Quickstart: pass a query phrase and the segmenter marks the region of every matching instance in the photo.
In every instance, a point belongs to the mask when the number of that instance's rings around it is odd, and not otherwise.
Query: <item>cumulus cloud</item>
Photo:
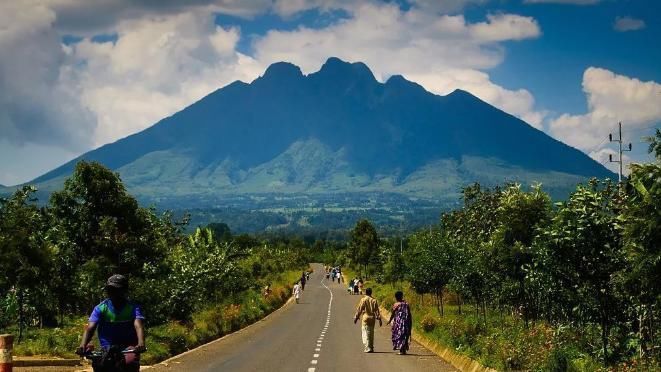
[[[615,21],[613,25],[614,30],[621,32],[634,31],[642,29],[646,27],[646,23],[642,20],[626,16],[624,17],[616,17]]]
[[[69,57],[60,42],[59,36],[52,27],[56,15],[46,7],[38,6],[27,9],[14,2],[3,2],[0,6],[0,24],[5,26],[0,31],[0,48],[3,52],[0,61],[0,132],[4,138],[17,143],[35,142],[41,144],[56,144],[77,150],[82,150],[88,147],[95,127],[92,113],[79,103],[78,96],[81,88],[69,77]]]
[[[552,135],[561,140],[590,154],[594,158],[599,160],[608,154],[602,147],[605,139],[618,122],[622,122],[625,127],[630,130],[643,129],[661,122],[661,84],[653,81],[644,82],[634,78],[616,74],[606,69],[591,67],[584,72],[583,79],[583,89],[587,96],[588,104],[588,112],[581,115],[574,115],[564,114],[550,122],[549,130]]]
[[[188,12],[178,14],[145,19],[123,21],[117,27],[118,38],[116,42],[96,43],[87,39],[74,45],[71,52],[78,64],[85,66],[80,71],[80,83],[83,88],[81,100],[97,114],[99,129],[95,134],[95,144],[99,145],[141,130],[162,118],[179,110],[216,89],[237,79],[252,80],[263,69],[253,59],[235,51],[236,44],[240,36],[238,28],[223,28],[215,24],[212,16],[205,12]]]
[[[292,31],[271,31],[254,43],[256,58],[264,64],[285,60],[298,64],[306,74],[315,71],[331,55],[350,61],[363,61],[372,69],[378,79],[383,80],[394,74],[401,74],[437,94],[446,94],[458,88],[467,90],[484,100],[508,112],[520,117],[540,129],[545,112],[535,111],[533,97],[526,89],[508,90],[490,81],[488,74],[479,70],[490,69],[503,61],[503,50],[499,42],[507,40],[518,40],[537,37],[542,33],[534,18],[508,14],[490,14],[484,22],[470,23],[461,15],[438,15],[415,8],[405,11],[394,5],[364,3],[351,10],[351,17],[323,29],[301,27]]]
[[[27,0],[23,2],[3,2],[0,11],[0,24],[10,26],[0,29],[0,46],[4,52],[0,64],[0,140],[9,141],[14,147],[39,145],[43,152],[57,145],[61,150],[51,152],[63,162],[70,156],[141,130],[234,80],[252,81],[271,63],[284,60],[298,64],[306,72],[316,71],[329,56],[367,63],[381,81],[393,74],[402,74],[436,93],[445,94],[457,88],[468,90],[484,100],[539,127],[545,114],[535,110],[533,96],[524,89],[509,90],[495,84],[484,71],[496,66],[504,59],[503,41],[535,38],[542,32],[534,18],[508,14],[491,14],[482,22],[470,23],[461,15],[448,14],[470,4],[478,4],[484,0],[455,0],[447,2],[415,1],[407,11],[392,3],[331,0],[304,2],[296,0],[193,0],[185,3],[177,1],[81,0]],[[247,17],[266,12],[288,16],[311,8],[323,10],[342,9],[348,14],[326,27],[314,29],[303,27],[290,31],[273,30],[261,36],[252,35],[254,55],[249,56],[236,51],[241,29],[215,25],[215,12]],[[63,46],[60,39],[65,33],[82,37],[82,41]],[[117,35],[112,41],[101,43],[91,39],[100,32]],[[25,179],[39,174],[34,169]]]

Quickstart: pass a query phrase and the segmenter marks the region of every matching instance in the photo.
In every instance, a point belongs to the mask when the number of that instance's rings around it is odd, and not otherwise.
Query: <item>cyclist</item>
[[[97,327],[100,345],[105,355],[111,348],[122,350],[130,348],[136,352],[124,354],[125,370],[139,370],[139,353],[145,351],[144,322],[144,317],[139,306],[127,299],[128,289],[128,280],[125,276],[117,274],[109,277],[104,288],[109,297],[95,307],[90,317],[80,345],[76,352],[81,355],[85,353]]]

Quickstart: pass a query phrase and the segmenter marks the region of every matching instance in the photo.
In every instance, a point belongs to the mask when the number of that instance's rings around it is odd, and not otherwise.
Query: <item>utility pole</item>
[[[622,130],[622,123],[620,122],[618,123],[619,131],[619,136],[617,139],[613,139],[613,135],[609,133],[609,142],[618,142],[619,148],[619,157],[617,160],[613,160],[612,155],[613,154],[609,154],[609,161],[619,163],[618,183],[622,181],[623,171],[623,152],[630,151],[632,150],[632,145],[630,142],[628,145],[628,149],[623,149]]]

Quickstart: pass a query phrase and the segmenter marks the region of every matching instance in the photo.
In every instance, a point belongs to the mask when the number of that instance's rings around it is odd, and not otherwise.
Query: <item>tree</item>
[[[180,320],[188,320],[193,311],[198,309],[201,305],[211,301],[218,300],[220,296],[238,292],[247,288],[248,272],[238,267],[238,260],[247,256],[249,252],[236,245],[224,242],[220,243],[214,239],[211,229],[202,229],[198,228],[188,239],[184,244],[179,245],[174,248],[168,258],[172,271],[168,279],[170,291],[167,301],[173,316]]]
[[[618,310],[620,306],[614,283],[615,275],[624,267],[618,218],[619,203],[618,190],[608,181],[601,183],[593,178],[588,185],[579,185],[567,202],[560,203],[557,211],[550,224],[543,232],[540,243],[540,255],[547,266],[542,270],[553,277],[548,282],[554,283],[565,292],[561,299],[565,302],[560,305],[574,318],[586,322],[597,322],[601,328],[601,339],[605,364],[609,363],[608,342],[611,328],[621,314]]]
[[[367,219],[360,219],[350,234],[350,247],[352,258],[359,265],[361,274],[361,277],[363,268],[366,276],[368,272],[367,267],[368,265],[374,257],[378,254],[379,240],[376,230],[372,224]]]
[[[526,269],[533,261],[532,244],[539,228],[548,224],[551,214],[551,201],[549,196],[541,190],[541,185],[533,186],[530,192],[524,192],[518,184],[513,184],[505,188],[500,196],[499,205],[497,211],[498,226],[491,239],[493,243],[494,253],[491,267],[503,277],[500,296],[501,301],[512,305],[521,310],[527,327],[530,311],[530,300],[528,296],[526,285]]]
[[[645,141],[649,142],[648,153],[654,154],[657,162],[661,161],[661,129],[656,128],[654,136],[649,136],[644,138]]]
[[[626,269],[622,271],[621,275],[625,291],[634,304],[637,317],[637,325],[640,342],[639,352],[640,356],[644,356],[648,350],[647,346],[654,341],[654,318],[659,318],[659,310],[661,306],[661,243],[661,166],[657,164],[632,164],[631,173],[626,185],[626,201],[620,220],[624,227],[623,240],[626,264]]]
[[[50,211],[53,217],[52,236],[58,239],[54,242],[59,251],[59,272],[69,274],[71,283],[78,283],[74,288],[78,306],[86,310],[98,300],[103,281],[111,274],[118,273],[142,275],[147,267],[156,267],[160,265],[172,238],[174,227],[156,217],[153,210],[141,208],[135,198],[128,194],[118,175],[98,163],[81,161],[77,165],[71,177],[65,181],[64,189],[53,193],[50,200]]]
[[[411,285],[417,293],[433,293],[438,311],[441,316],[444,315],[443,292],[445,288],[454,276],[455,260],[456,254],[452,248],[451,244],[437,231],[429,232],[425,230],[417,233],[412,236],[409,250],[407,251],[409,272],[408,275]]]
[[[229,227],[226,223],[209,223],[206,228],[210,229],[213,233],[214,237],[219,241],[228,242],[232,240],[232,236],[231,231]]]
[[[394,283],[398,283],[405,278],[405,273],[408,271],[404,261],[404,258],[399,246],[393,246],[394,240],[390,244],[386,244],[381,250],[383,266],[382,269],[382,278],[385,282]]]
[[[25,311],[28,305],[36,306],[39,317],[44,314],[44,302],[48,297],[49,274],[51,266],[52,252],[46,238],[46,217],[44,211],[32,203],[31,195],[37,191],[31,186],[26,186],[18,190],[8,199],[0,198],[0,270],[3,274],[0,278],[0,289],[3,294],[13,291],[16,295],[19,320],[19,343],[22,337],[24,328],[26,324]]]

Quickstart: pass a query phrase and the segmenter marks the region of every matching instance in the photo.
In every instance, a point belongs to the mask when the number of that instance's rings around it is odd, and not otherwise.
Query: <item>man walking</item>
[[[364,352],[371,353],[374,351],[374,331],[375,323],[378,319],[379,326],[382,326],[382,322],[380,314],[377,300],[372,297],[372,288],[366,288],[366,296],[362,298],[358,304],[355,317],[354,318],[354,325],[362,315],[362,339],[364,346]]]

